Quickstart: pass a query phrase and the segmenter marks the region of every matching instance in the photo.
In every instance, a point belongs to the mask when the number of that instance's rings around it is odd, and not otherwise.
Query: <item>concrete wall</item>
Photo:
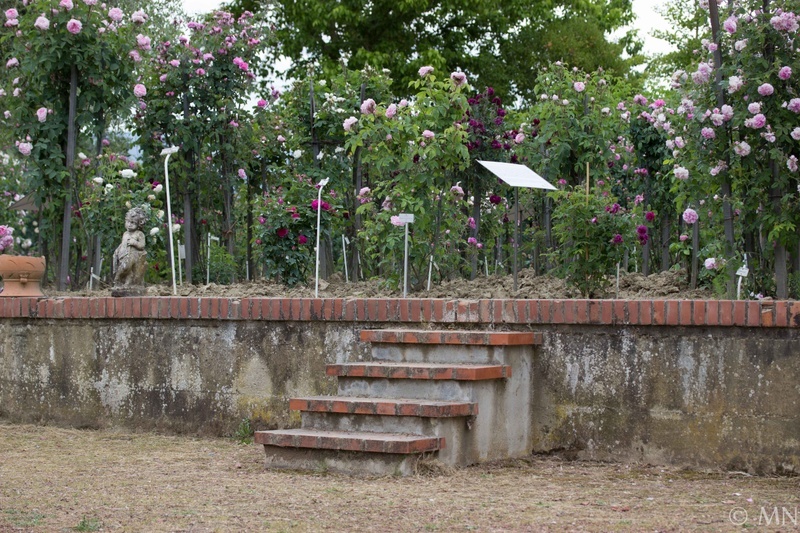
[[[796,330],[769,330],[749,328],[558,327],[547,333],[534,365],[534,450],[543,451],[562,448],[581,458],[711,467],[763,473],[800,471],[800,340]]]
[[[577,457],[720,468],[764,473],[800,471],[800,328],[800,305],[783,302],[632,302],[544,301],[306,300],[262,299],[214,301],[175,298],[75,299],[0,299],[0,417],[7,420],[87,427],[123,426],[129,428],[218,435],[231,434],[246,416],[260,429],[299,425],[299,415],[288,413],[289,397],[335,393],[335,381],[325,376],[324,364],[370,358],[369,346],[357,342],[357,332],[364,328],[484,329],[533,330],[544,333],[544,345],[536,349],[533,367],[532,432],[535,452],[564,451]]]
[[[293,396],[334,392],[336,381],[325,376],[325,364],[350,356],[357,348],[353,326],[326,327],[325,323],[286,323],[113,320],[28,321],[16,319],[0,321],[0,416],[14,421],[47,423],[92,428],[115,426],[207,434],[231,434],[245,416],[262,428],[284,427],[299,422],[299,415],[290,418],[287,400]]]

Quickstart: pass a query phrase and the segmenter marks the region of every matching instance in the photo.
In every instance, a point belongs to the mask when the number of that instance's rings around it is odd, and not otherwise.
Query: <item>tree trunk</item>
[[[698,219],[693,225],[692,232],[692,248],[691,271],[691,278],[690,285],[692,290],[697,289],[699,251],[699,227],[700,223]]]
[[[671,260],[669,251],[670,237],[670,220],[668,216],[662,216],[660,225],[661,233],[661,271],[667,271],[671,266]]]
[[[250,176],[248,175],[247,179],[246,196],[246,206],[247,210],[246,219],[246,260],[248,281],[255,279],[252,249],[253,229],[253,221],[252,188]]]
[[[192,193],[193,195],[193,185],[190,180],[194,179],[196,171],[196,164],[193,150],[189,150],[187,154],[187,158],[189,162],[189,175],[183,190],[184,216],[184,223],[183,227],[185,242],[185,273],[187,284],[192,284],[193,280],[192,271],[197,257],[197,247],[198,239],[196,233],[195,226]],[[188,125],[190,114],[190,106],[187,94],[183,94],[183,115],[184,122]],[[185,77],[184,83],[189,83]],[[172,225],[172,220],[167,222]]]
[[[350,274],[353,281],[363,278],[363,273],[361,272],[360,249],[358,242],[358,235],[362,224],[361,217],[357,212],[358,205],[356,197],[363,186],[362,177],[361,155],[362,147],[357,147],[354,154],[353,169],[353,182],[355,192],[353,196],[353,210],[354,216],[353,233],[351,241],[353,245],[351,249],[351,259]],[[362,83],[360,89],[360,99],[362,103],[366,98],[366,84]]]
[[[731,204],[732,190],[729,173],[726,171],[721,173],[722,178],[721,189],[723,200],[723,221],[725,237],[725,251],[726,267],[728,276],[727,283],[727,290],[729,298],[735,297],[735,278],[736,264],[732,261],[735,248],[735,237],[733,221],[733,212]],[[717,44],[717,48],[713,53],[715,68],[715,85],[717,104],[720,109],[725,103],[724,93],[722,85],[722,61],[720,37],[719,9],[716,1],[709,1],[709,15],[712,31],[713,42]],[[728,144],[730,139],[727,125],[723,130],[723,143]],[[729,158],[726,150],[725,162],[729,164]]]
[[[71,218],[74,177],[74,161],[76,146],[77,129],[76,123],[78,74],[77,67],[74,63],[71,67],[67,139],[66,164],[69,173],[65,187],[65,195],[62,225],[61,251],[59,261],[57,289],[61,291],[66,290],[68,284],[71,235]]]
[[[779,299],[788,299],[788,274],[787,265],[788,255],[786,246],[779,241],[773,243],[774,249],[774,270],[776,289],[776,297]],[[771,158],[769,163],[773,182],[773,185],[770,191],[770,199],[775,216],[779,216],[782,209],[781,205],[782,191],[778,182],[780,178],[780,169],[777,161]]]

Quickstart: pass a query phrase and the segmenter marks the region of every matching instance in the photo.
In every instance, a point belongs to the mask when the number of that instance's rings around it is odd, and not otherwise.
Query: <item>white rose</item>
[[[162,184],[158,184],[157,186],[153,188],[153,191],[156,193],[160,193],[163,189],[163,188]]]
[[[158,227],[153,227],[149,232],[150,235],[153,236],[157,235],[159,232],[160,231]]]
[[[302,150],[298,150],[300,149],[293,151],[293,154],[292,154],[295,159],[299,159],[302,155],[303,154]]]
[[[172,232],[175,233],[179,232],[181,228],[181,225],[179,224],[173,224],[172,228]]]
[[[132,178],[136,176],[136,173],[132,172],[134,171],[130,169],[125,169],[121,171],[120,170],[120,175],[124,178]]]
[[[164,215],[165,214],[163,210],[158,210],[156,214],[157,218],[159,219],[163,219]]]
[[[152,202],[153,201],[155,200],[155,195],[152,194],[147,196],[147,200]]]
[[[93,180],[96,184],[101,185],[104,183],[104,179],[101,177],[97,177],[93,178]]]

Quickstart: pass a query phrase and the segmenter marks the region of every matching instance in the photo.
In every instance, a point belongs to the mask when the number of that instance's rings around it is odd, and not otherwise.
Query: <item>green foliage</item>
[[[608,187],[600,180],[589,195],[581,187],[549,193],[556,204],[553,216],[554,230],[561,245],[554,253],[552,258],[557,264],[557,271],[566,277],[567,282],[578,289],[586,297],[598,297],[608,285],[617,265],[624,259],[626,249],[631,251],[638,241],[633,214],[619,205],[614,197],[608,194]]]
[[[314,183],[305,175],[284,177],[280,185],[274,187],[257,203],[258,224],[254,230],[254,246],[263,266],[265,276],[282,282],[290,286],[306,282],[314,267],[314,251],[318,202],[317,196],[318,190]],[[335,218],[340,207],[330,190],[324,190],[320,205],[321,231],[327,231],[333,218]]]
[[[247,445],[252,444],[253,440],[254,433],[254,429],[249,418],[243,418],[240,423],[233,437],[239,444]]]
[[[210,250],[210,257],[208,267],[208,278],[210,282],[218,284],[232,284],[236,278],[237,270],[237,264],[235,258],[226,250],[221,246],[212,243]]]
[[[72,530],[80,532],[93,532],[100,531],[102,527],[102,522],[97,518],[87,518],[85,515],[78,524]]]
[[[621,67],[620,55],[626,44],[630,55],[636,56],[636,47],[630,37],[621,45],[612,43],[604,36],[632,21],[633,14],[630,0],[606,0],[538,2],[532,0],[509,2],[469,2],[449,1],[431,2],[378,0],[366,6],[361,2],[330,0],[279,0],[269,6],[275,17],[277,45],[273,52],[274,59],[285,55],[294,61],[288,75],[301,79],[310,65],[320,65],[327,77],[339,70],[341,61],[346,60],[351,68],[360,69],[366,66],[389,69],[394,79],[393,92],[400,94],[415,80],[420,67],[429,65],[441,72],[458,68],[468,73],[478,87],[493,86],[504,99],[527,95],[529,75],[556,58],[591,68],[596,66]],[[262,9],[264,4],[250,0],[233,1],[238,11]],[[565,25],[571,26],[575,31],[558,32]]]

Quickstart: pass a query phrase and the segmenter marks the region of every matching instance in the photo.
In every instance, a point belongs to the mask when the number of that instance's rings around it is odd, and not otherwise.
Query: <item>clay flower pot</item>
[[[45,257],[16,256],[1,254],[0,259],[0,275],[3,281],[3,288],[0,297],[35,297],[44,296],[41,290],[41,284],[45,271]]]

